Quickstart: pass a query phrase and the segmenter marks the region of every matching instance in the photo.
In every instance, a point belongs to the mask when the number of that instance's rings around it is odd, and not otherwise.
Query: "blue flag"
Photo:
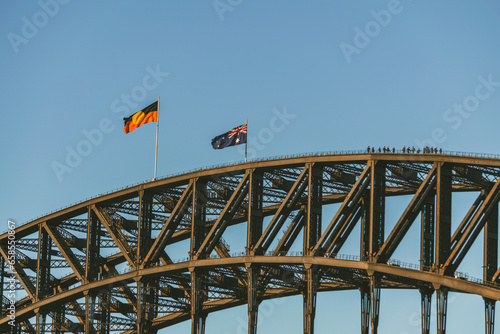
[[[244,124],[232,129],[226,133],[220,135],[212,139],[212,145],[214,149],[221,149],[227,147],[247,143],[247,124]]]

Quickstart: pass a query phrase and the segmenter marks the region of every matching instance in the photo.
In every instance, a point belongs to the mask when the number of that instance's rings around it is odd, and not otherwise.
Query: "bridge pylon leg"
[[[146,280],[142,279],[137,281],[137,292],[138,290],[137,299],[137,323],[136,325],[138,333],[152,334],[156,334],[157,330],[152,329],[152,324],[153,320],[156,316],[154,306],[157,302],[156,300],[157,294],[154,287],[158,286],[156,279],[150,279]]]
[[[365,287],[361,288],[360,287],[361,299],[361,334],[369,334],[370,327],[370,295],[369,291],[370,290]]]
[[[433,291],[431,290],[421,291],[421,318],[422,334],[429,334],[430,332],[431,309],[432,297]]]
[[[99,292],[97,299],[98,307],[97,311],[99,320],[98,319],[97,326],[98,327],[97,332],[100,334],[106,334],[110,333],[111,317],[110,307],[111,305],[111,291],[104,289]]]
[[[147,311],[147,309],[146,311],[147,305],[145,305],[145,293],[146,293],[143,282],[139,280],[135,283],[137,283],[137,310],[136,329],[138,334],[142,334],[146,332],[147,325],[146,324],[146,317],[145,315]]]
[[[191,324],[192,322],[191,330],[191,334],[204,334],[205,330],[206,316],[202,311],[202,301],[203,297],[201,272],[197,269],[193,269],[191,273]]]
[[[361,288],[360,287],[361,297],[361,330],[362,334],[369,334],[371,329],[371,334],[377,334],[378,330],[379,317],[380,303],[380,279],[375,275],[370,276],[370,282]]]
[[[95,295],[90,293],[86,293],[85,298],[85,334],[94,334],[94,320],[95,300]]]
[[[484,299],[485,303],[485,333],[488,334],[494,334],[494,327],[495,307],[496,301],[494,300],[489,299],[486,298]]]
[[[248,334],[257,334],[258,307],[259,306],[257,281],[258,277],[258,269],[254,266],[248,266],[248,292],[247,296],[248,300]]]
[[[436,289],[437,297],[437,333],[440,334],[445,334],[446,330],[446,324],[447,306],[448,292],[447,288],[443,287],[442,287],[437,290]]]
[[[3,296],[4,292],[4,284],[6,276],[5,264],[5,260],[1,255],[0,258],[0,296]],[[5,299],[3,297],[0,301],[0,316],[2,317],[5,315],[4,310],[4,303],[3,299]]]
[[[499,207],[497,203],[492,209],[484,228],[484,262],[483,269],[484,267],[483,280],[492,282],[498,266],[498,237],[499,215]],[[485,334],[493,334],[494,332],[495,300],[484,298],[485,304]]]
[[[317,284],[317,273],[315,273],[315,269],[309,266],[306,273],[307,286],[303,297],[304,327],[304,334],[314,334],[314,322],[316,311]]]
[[[36,315],[36,334],[43,334],[45,333],[46,321],[46,314],[38,312]]]
[[[380,289],[379,278],[376,276],[372,276],[370,280],[370,296],[371,318],[371,324],[372,334],[377,334],[378,330],[379,317],[380,303]]]
[[[202,313],[201,317],[201,321],[200,334],[205,334],[206,322],[207,315],[204,313]]]
[[[52,333],[55,334],[63,334],[63,325],[65,321],[65,310],[64,305],[62,305],[57,308],[54,312],[54,317],[52,321]]]

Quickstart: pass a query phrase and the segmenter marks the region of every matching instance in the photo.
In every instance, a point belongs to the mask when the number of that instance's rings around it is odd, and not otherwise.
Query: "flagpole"
[[[247,161],[247,150],[248,134],[248,119],[247,119],[245,124],[247,128],[247,140],[245,142],[245,164]]]
[[[160,97],[158,96],[157,116],[156,135],[155,155],[155,163],[154,176],[153,181],[156,180],[157,172],[157,162],[158,144],[158,139],[159,123],[159,119],[160,101]]]

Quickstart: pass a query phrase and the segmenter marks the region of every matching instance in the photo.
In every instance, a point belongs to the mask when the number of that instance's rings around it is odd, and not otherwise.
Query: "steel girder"
[[[419,289],[422,296],[422,333],[429,333],[431,297],[436,290],[438,311],[438,333],[444,333],[446,326],[446,302],[449,291],[477,294],[485,299],[486,333],[492,333],[495,301],[500,299],[498,259],[498,204],[500,196],[500,160],[424,154],[362,154],[357,155],[314,156],[257,162],[199,171],[142,184],[92,199],[32,221],[16,229],[17,261],[9,266],[8,234],[0,235],[0,252],[3,265],[1,289],[3,293],[1,331],[36,333],[52,332],[123,333],[154,333],[163,328],[188,319],[192,320],[192,333],[203,334],[208,313],[243,304],[248,304],[248,333],[257,333],[258,304],[265,299],[302,294],[304,302],[304,333],[313,333],[317,292],[356,289],[361,291],[362,332],[377,333],[381,288]],[[468,281],[454,275],[481,231],[484,231],[484,276],[482,281]],[[421,219],[420,238],[420,265],[410,265],[390,260],[420,214]],[[474,192],[479,195],[456,230],[452,231],[451,209],[453,192]],[[16,304],[17,328],[8,325],[5,277],[10,269],[15,271],[16,287],[23,294]],[[386,199],[394,196],[411,196],[411,200],[386,239]],[[359,237],[360,255],[340,256],[343,246],[358,223],[361,231]],[[340,204],[328,226],[323,230],[324,206]],[[237,239],[230,228],[246,223],[246,236]],[[239,248],[237,253],[231,253],[232,246]]]

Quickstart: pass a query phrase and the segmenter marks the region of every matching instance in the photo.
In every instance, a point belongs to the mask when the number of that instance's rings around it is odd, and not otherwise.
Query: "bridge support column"
[[[440,334],[445,334],[446,330],[446,325],[447,305],[448,291],[446,287],[440,287],[437,291],[436,289],[437,297],[437,333]]]
[[[361,324],[362,334],[370,334],[370,326],[371,328],[371,334],[377,334],[378,330],[379,317],[380,301],[380,278],[375,275],[370,276],[370,283],[360,289],[361,293]]]
[[[87,236],[86,256],[85,275],[85,279],[87,283],[98,280],[99,272],[100,242],[101,238],[100,227],[101,226],[96,214],[90,206],[88,209]],[[87,292],[85,295],[85,334],[95,334],[94,319],[96,296],[96,292]]]
[[[65,306],[64,304],[57,307],[53,314],[54,318],[52,321],[52,333],[55,334],[60,334],[64,333],[63,327],[65,320]]]
[[[39,309],[37,312],[36,310],[36,334],[41,334],[45,333],[46,321],[46,314],[40,313]]]
[[[492,281],[498,266],[498,226],[499,208],[497,203],[492,209],[484,228],[484,267],[483,279],[488,282]],[[485,334],[493,334],[494,332],[495,300],[485,298]]]
[[[107,292],[103,292],[99,297],[98,308],[99,317],[98,326],[98,333],[110,333],[110,313],[109,309],[110,303],[110,296]]]
[[[378,330],[379,317],[380,301],[380,289],[379,278],[376,276],[372,276],[370,280],[370,297],[371,319],[371,324],[372,334],[377,334]]]
[[[307,284],[306,289],[304,293],[303,300],[303,310],[304,314],[303,316],[304,334],[314,334],[314,322],[316,310],[317,284],[318,277],[315,268],[310,266],[307,268],[306,266],[306,278]]]
[[[152,215],[153,211],[153,198],[151,192],[139,191],[139,203],[138,240],[136,259],[137,259],[136,267],[140,268],[153,243],[151,238],[153,219]],[[155,310],[156,292],[154,288],[156,279],[141,279],[137,281],[137,328],[138,334],[146,333],[151,334],[155,333],[151,328],[152,322],[155,317]]]
[[[257,281],[258,277],[258,269],[254,266],[248,266],[248,292],[247,296],[248,300],[248,334],[257,334],[258,307],[259,306]]]
[[[36,300],[42,300],[48,293],[48,288],[50,280],[50,270],[51,252],[50,254],[51,241],[46,231],[43,227],[43,224],[40,224],[39,229],[37,268],[36,287]],[[37,334],[41,333],[45,333],[46,321],[46,312],[39,310],[36,313],[36,330]]]
[[[148,326],[146,322],[146,318],[147,306],[145,302],[146,297],[145,299],[146,290],[143,283],[139,279],[137,282],[137,319],[136,321],[137,333],[140,334],[146,333]]]
[[[486,298],[484,299],[485,303],[485,333],[488,334],[494,334],[494,325],[495,309],[495,305],[496,301],[494,300],[488,299]]]
[[[421,318],[422,334],[429,334],[430,332],[430,327],[431,309],[432,297],[433,291],[431,290],[427,290],[429,291],[421,291]]]
[[[137,333],[156,334],[157,331],[151,329],[153,320],[156,315],[155,305],[158,305],[157,298],[157,294],[156,289],[157,285],[158,287],[157,280],[153,279],[147,280],[142,279],[142,280],[137,281],[137,302],[136,306],[137,310]]]
[[[263,175],[252,170],[250,174],[249,189],[248,211],[247,240],[246,253],[251,254],[262,233],[263,225],[263,215],[262,211],[263,205]],[[247,295],[248,307],[248,334],[256,334],[257,332],[258,309],[259,305],[258,294],[258,288],[257,283],[259,271],[259,267],[248,264],[246,265],[248,272],[248,291]]]
[[[205,334],[205,329],[206,315],[202,311],[203,290],[202,289],[202,279],[201,274],[199,270],[193,268],[191,271],[191,324],[192,322],[191,330],[191,334]]]
[[[360,289],[361,295],[361,334],[369,334],[370,314],[370,295],[369,290],[365,287]]]
[[[5,279],[7,275],[5,260],[3,256],[0,256],[0,296],[3,296]],[[7,314],[3,311],[4,309],[4,298],[0,298],[0,317],[5,317],[3,316]]]
[[[94,315],[95,299],[95,295],[91,295],[88,291],[85,296],[85,334],[94,334],[93,326],[94,324]]]

